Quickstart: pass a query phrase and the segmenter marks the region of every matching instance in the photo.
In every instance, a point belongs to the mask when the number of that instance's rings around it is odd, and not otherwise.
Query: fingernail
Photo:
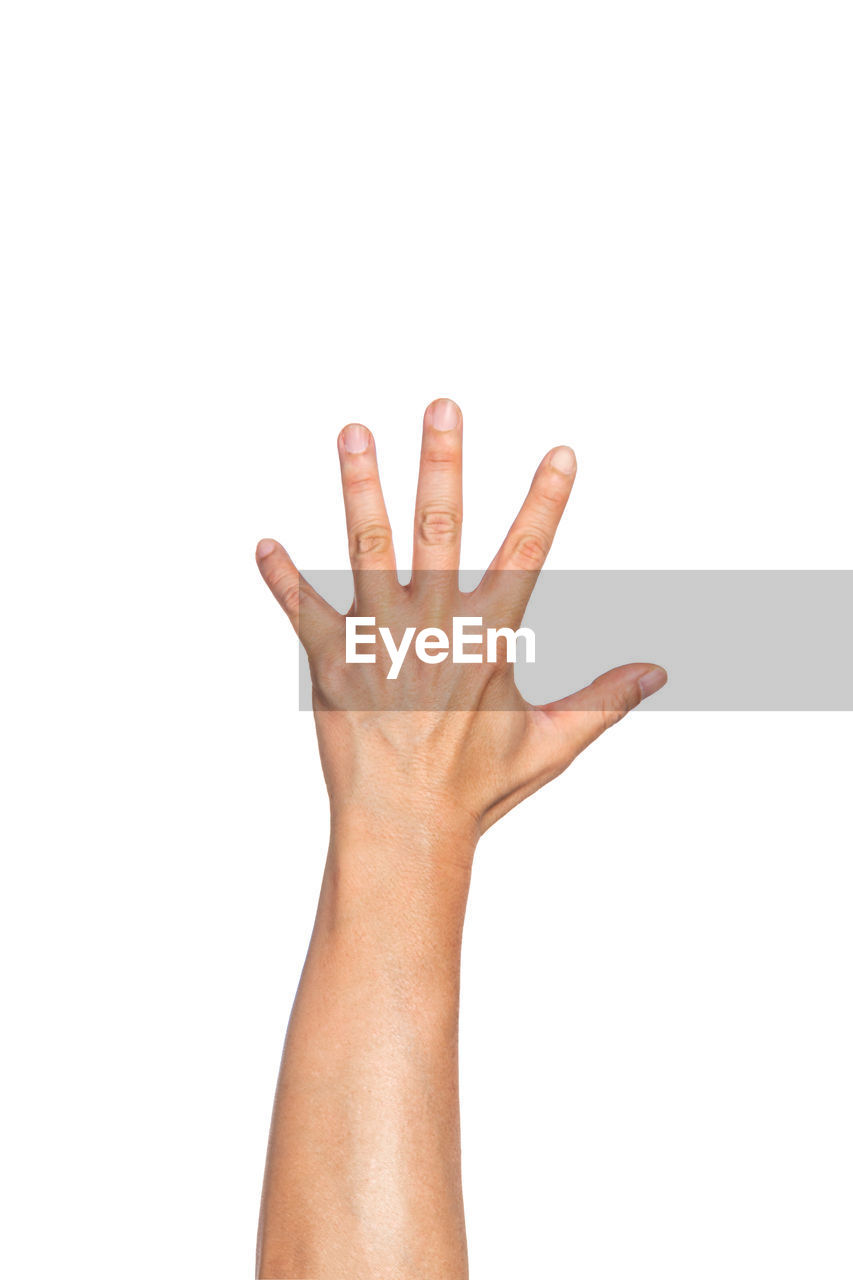
[[[567,475],[573,474],[576,468],[576,460],[574,452],[569,446],[559,446],[551,453],[550,462],[551,467],[562,474]]]
[[[276,548],[276,542],[270,539],[263,539],[258,544],[256,550],[256,555],[258,560],[262,559],[271,554]]]
[[[430,406],[430,410],[428,424],[434,429],[442,432],[451,430],[459,426],[460,416],[458,407],[452,400],[444,398],[436,401]]]
[[[366,452],[370,442],[370,434],[366,427],[360,424],[348,424],[342,432],[342,442],[346,452],[354,454]]]
[[[642,699],[644,699],[656,692],[666,684],[668,678],[667,673],[663,668],[656,667],[639,678],[638,683]]]

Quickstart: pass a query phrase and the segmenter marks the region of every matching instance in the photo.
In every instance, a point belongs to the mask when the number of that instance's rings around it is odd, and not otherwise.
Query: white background
[[[296,711],[296,643],[254,569],[255,540],[276,535],[308,569],[345,563],[335,437],[347,420],[374,428],[401,560],[406,561],[423,406],[451,394],[466,411],[466,564],[487,562],[544,451],[565,441],[577,449],[580,476],[551,563],[556,568],[848,568],[851,462],[851,28],[844,3],[296,4],[5,4],[1,27],[4,661],[3,1116],[3,1274],[26,1277],[250,1277],[266,1131],[280,1045],[310,928],[325,842],[325,801],[309,716]],[[462,1074],[466,1196],[473,1280],[543,1274],[579,1280],[847,1279],[853,1270],[849,716],[649,713],[627,720],[485,838],[478,856],[463,960]]]

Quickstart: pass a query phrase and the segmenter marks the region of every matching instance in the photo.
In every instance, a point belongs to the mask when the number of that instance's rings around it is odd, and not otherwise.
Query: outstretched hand
[[[612,669],[579,691],[542,707],[526,703],[515,686],[513,667],[499,645],[493,661],[458,664],[428,659],[404,664],[394,679],[388,680],[389,657],[379,648],[374,663],[345,662],[346,618],[312,589],[279,543],[265,539],[256,548],[261,575],[293,624],[308,655],[321,757],[334,816],[354,810],[386,825],[441,820],[465,826],[475,838],[522,799],[562,772],[588,744],[666,682],[666,672],[655,664],[635,663]],[[458,578],[462,521],[462,414],[453,400],[438,399],[425,412],[415,512],[411,582],[401,586],[371,431],[355,423],[341,430],[338,443],[354,588],[351,617],[371,617],[399,642],[408,628],[451,631],[453,617],[481,617],[485,627],[518,629],[572,489],[577,464],[572,449],[562,445],[551,450],[537,468],[529,492],[486,574],[472,593],[460,592]]]

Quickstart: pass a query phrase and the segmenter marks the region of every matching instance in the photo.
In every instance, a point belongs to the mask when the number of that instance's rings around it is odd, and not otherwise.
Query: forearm
[[[259,1237],[260,1277],[399,1277],[433,1275],[452,1280],[467,1275],[460,1169],[457,1049],[460,945],[475,837],[466,823],[446,824],[442,831],[409,821],[379,823],[368,815],[348,814],[335,821],[314,931],[290,1022],[273,1115]]]

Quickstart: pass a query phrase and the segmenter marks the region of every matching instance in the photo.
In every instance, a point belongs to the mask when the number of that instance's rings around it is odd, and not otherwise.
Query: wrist
[[[319,904],[315,936],[318,942],[346,956],[349,972],[363,967],[375,982],[385,973],[416,982],[421,989],[458,983],[459,954],[476,837],[472,821],[451,821],[448,814],[431,826],[412,818],[391,820],[372,809],[350,807],[333,810],[331,838]]]
[[[447,871],[448,878],[469,877],[480,832],[475,818],[464,810],[445,803],[411,801],[405,804],[369,797],[332,803],[329,858],[357,864],[367,859],[374,868],[408,874]]]

